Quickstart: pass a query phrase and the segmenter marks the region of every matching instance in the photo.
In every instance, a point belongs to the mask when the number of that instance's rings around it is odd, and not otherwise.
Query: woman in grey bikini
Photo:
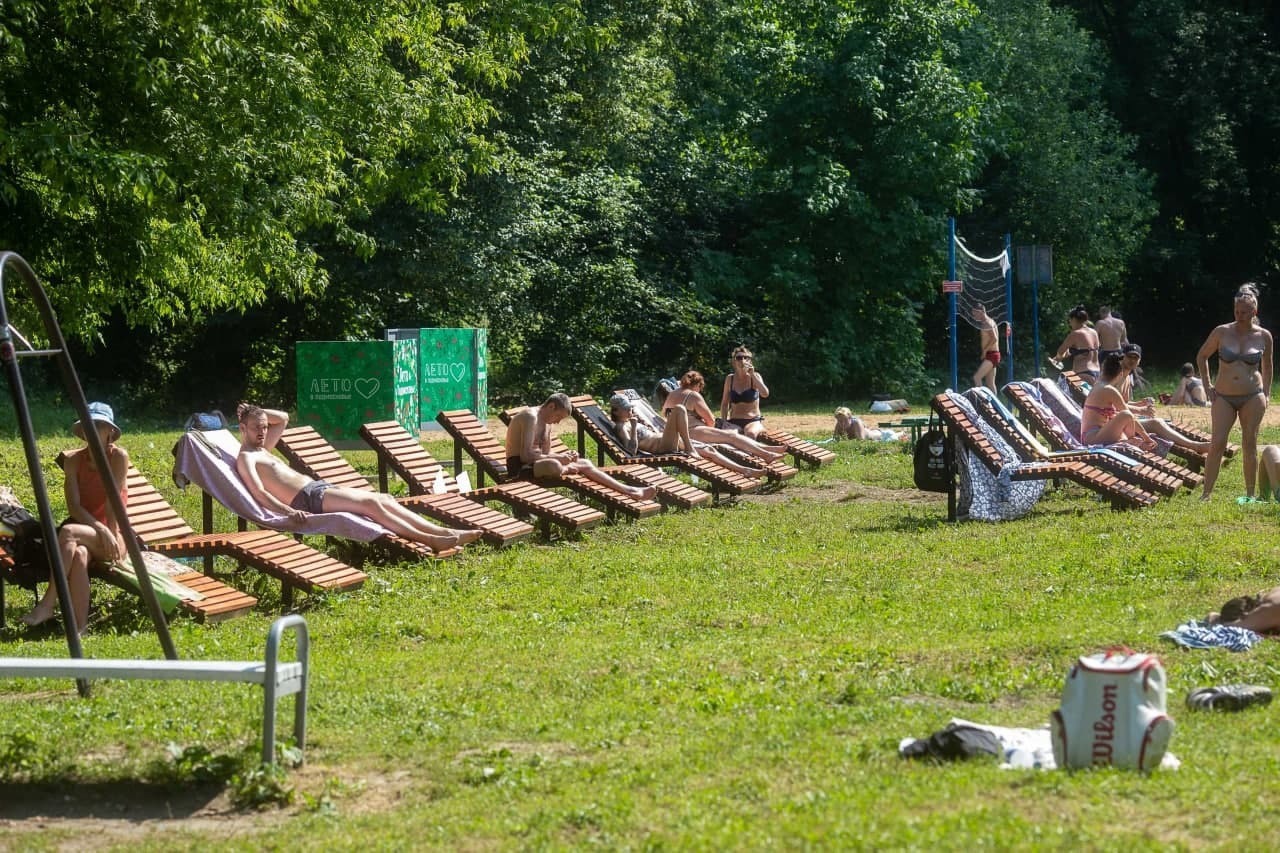
[[[1212,494],[1230,432],[1238,418],[1241,429],[1241,453],[1247,499],[1254,498],[1257,469],[1257,434],[1270,397],[1273,371],[1273,336],[1257,323],[1258,291],[1254,284],[1245,284],[1237,291],[1234,301],[1234,322],[1215,327],[1197,354],[1198,368],[1211,403],[1212,433],[1211,445],[1204,472],[1202,500],[1207,500]],[[1210,381],[1209,359],[1216,354],[1218,358],[1217,380]]]

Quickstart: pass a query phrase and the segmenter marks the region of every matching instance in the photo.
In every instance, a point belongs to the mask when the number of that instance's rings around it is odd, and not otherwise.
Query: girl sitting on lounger
[[[88,568],[91,561],[114,562],[125,554],[125,545],[118,523],[108,501],[105,483],[87,446],[87,440],[82,422],[78,421],[72,427],[72,432],[86,442],[86,446],[66,456],[64,491],[66,503],[70,517],[59,526],[58,539],[61,560],[67,579],[76,630],[82,634],[86,631],[90,599]],[[115,444],[121,435],[110,406],[96,401],[88,406],[90,420],[104,446],[112,478],[119,488],[121,504],[128,502],[126,481],[129,464],[128,452]],[[23,623],[29,626],[39,625],[52,618],[58,601],[56,585],[51,577],[45,593],[32,611],[22,617]]]
[[[785,448],[762,444],[735,430],[714,428],[715,418],[701,393],[706,384],[703,377],[697,370],[690,370],[680,379],[680,387],[669,394],[664,402],[664,417],[668,417],[673,409],[678,406],[684,407],[690,415],[689,424],[691,436],[694,440],[711,444],[726,444],[769,463],[779,460],[786,454]]]
[[[713,446],[691,439],[688,412],[683,406],[676,406],[668,409],[664,431],[660,434],[634,418],[633,404],[625,395],[617,394],[610,399],[610,414],[613,430],[625,452],[633,456],[640,452],[658,455],[677,453],[692,453],[746,477],[759,478],[768,475],[765,469],[743,465],[720,453]]]
[[[1082,407],[1080,440],[1086,445],[1101,445],[1129,442],[1145,450],[1154,450],[1156,445],[1136,417],[1128,408],[1121,392],[1114,384],[1122,373],[1122,357],[1113,354],[1104,359],[1101,368],[1101,381],[1093,385]]]

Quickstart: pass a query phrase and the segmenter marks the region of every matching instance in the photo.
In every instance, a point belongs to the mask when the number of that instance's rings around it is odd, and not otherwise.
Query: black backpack
[[[917,441],[914,450],[914,482],[917,488],[923,491],[941,492],[945,493],[949,492],[953,481],[951,460],[948,450],[945,431],[933,425]]]
[[[24,507],[0,503],[0,519],[5,525],[14,530],[14,537],[5,544],[14,564],[3,568],[4,581],[35,591],[38,583],[47,582],[50,577],[50,567],[41,524]]]

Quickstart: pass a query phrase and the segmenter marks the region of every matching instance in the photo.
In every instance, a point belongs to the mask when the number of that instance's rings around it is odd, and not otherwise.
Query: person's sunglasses
[[[742,355],[738,355],[734,358],[739,361],[743,361],[750,360],[751,356]]]

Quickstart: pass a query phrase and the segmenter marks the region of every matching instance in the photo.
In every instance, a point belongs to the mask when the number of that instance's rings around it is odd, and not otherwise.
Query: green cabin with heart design
[[[380,341],[303,341],[296,344],[298,424],[311,426],[335,446],[345,448],[365,447],[358,432],[363,423],[394,419],[415,434],[420,421],[417,340],[384,340]]]
[[[416,342],[418,359],[417,372],[420,425],[421,429],[439,429],[435,416],[442,411],[467,409],[483,420],[488,417],[487,390],[487,328],[397,328],[387,330],[387,339],[396,341],[411,340]]]

